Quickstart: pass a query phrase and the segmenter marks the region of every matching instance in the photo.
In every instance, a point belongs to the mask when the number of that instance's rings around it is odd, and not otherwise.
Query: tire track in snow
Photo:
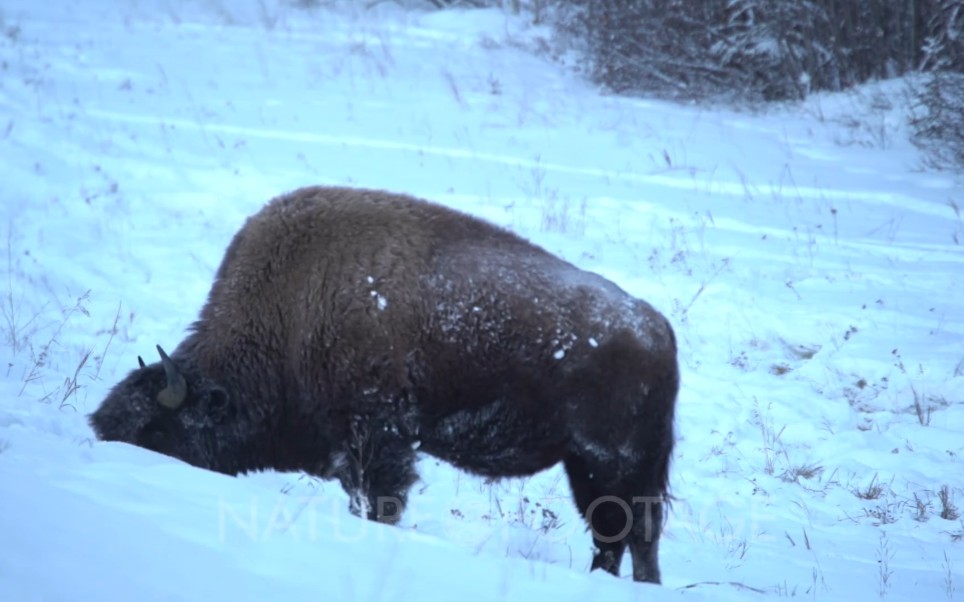
[[[389,140],[355,136],[332,135],[210,123],[204,123],[182,118],[164,118],[97,109],[87,110],[88,117],[121,123],[155,126],[161,124],[173,125],[184,129],[273,140],[299,142],[328,146],[363,148],[395,152],[412,153],[463,160],[470,160],[528,169],[538,169],[550,172],[629,182],[717,195],[723,194],[743,198],[746,194],[746,183],[718,180],[706,181],[655,174],[643,174],[589,167],[582,167],[522,158],[516,156],[474,151],[455,147],[429,146]],[[924,201],[903,194],[886,192],[837,190],[795,186],[773,189],[778,195],[793,194],[800,198],[825,201],[832,200],[860,201],[873,206],[912,211],[932,217],[948,218],[946,205]]]
[[[451,147],[430,146],[364,137],[321,134],[207,123],[201,124],[191,120],[178,118],[162,118],[94,109],[87,111],[87,115],[94,118],[124,123],[155,126],[161,124],[175,125],[179,128],[264,139],[303,142],[327,146],[342,146],[421,154],[456,159],[470,160],[530,169],[537,168],[544,171],[653,184],[661,186],[689,190],[695,189],[693,181],[658,175],[623,173],[597,168],[579,167],[522,158],[514,156],[474,151]],[[739,189],[742,196],[743,188],[740,183]]]

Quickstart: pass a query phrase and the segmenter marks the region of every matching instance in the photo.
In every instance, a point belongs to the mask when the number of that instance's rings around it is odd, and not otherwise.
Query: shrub
[[[720,95],[778,100],[803,98],[810,90],[840,90],[874,78],[888,78],[917,69],[964,72],[964,0],[868,0],[861,2],[838,2],[831,0],[705,0],[548,0],[530,3],[544,13],[546,3],[551,4],[548,20],[554,25],[561,45],[581,52],[583,70],[594,82],[616,93],[636,92],[697,99]]]
[[[912,92],[913,98],[910,121],[913,131],[912,140],[926,155],[933,166],[943,168],[964,169],[964,74],[946,71],[942,71],[927,75],[918,89]]]

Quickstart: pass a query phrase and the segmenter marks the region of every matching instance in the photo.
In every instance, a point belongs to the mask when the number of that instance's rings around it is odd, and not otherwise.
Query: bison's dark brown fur
[[[673,414],[678,385],[675,338],[668,321],[654,309],[596,274],[585,272],[506,231],[455,211],[406,196],[365,189],[305,188],[275,199],[247,221],[228,248],[205,306],[186,339],[159,363],[143,365],[115,387],[89,420],[100,439],[132,443],[183,459],[197,466],[231,474],[262,469],[299,470],[340,481],[352,497],[354,509],[378,520],[395,521],[415,478],[415,448],[477,474],[495,477],[528,475],[563,461],[578,508],[588,517],[598,551],[592,565],[616,574],[627,544],[632,553],[634,579],[659,582],[657,551],[673,441]]]

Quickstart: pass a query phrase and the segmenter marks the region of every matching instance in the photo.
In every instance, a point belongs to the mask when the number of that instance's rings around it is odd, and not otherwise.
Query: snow
[[[964,256],[961,176],[927,170],[908,138],[901,107],[907,82],[898,80],[750,112],[607,96],[532,51],[545,32],[501,10],[424,12],[389,3],[330,2],[310,10],[289,2],[146,0],[129,3],[7,0],[0,11],[0,233],[5,246],[0,328],[5,369],[0,392],[0,600],[560,600],[764,599],[797,596],[820,600],[939,600],[964,598],[964,522],[942,517],[941,488],[956,507],[964,506]],[[489,483],[425,457],[406,514],[397,528],[354,519],[339,484],[279,472],[227,478],[133,446],[96,442],[84,418],[155,343],[174,348],[198,313],[225,247],[247,217],[274,195],[307,184],[353,185],[406,192],[455,207],[510,228],[579,266],[598,273],[666,313],[677,330],[682,372],[672,484],[675,499],[661,546],[662,587],[632,583],[627,559],[620,579],[588,571],[592,551],[560,467],[530,478]],[[373,289],[376,306],[391,302]]]
[[[372,290],[370,293],[373,299],[375,299],[377,308],[380,311],[384,311],[388,306],[388,302],[387,298],[377,291]]]

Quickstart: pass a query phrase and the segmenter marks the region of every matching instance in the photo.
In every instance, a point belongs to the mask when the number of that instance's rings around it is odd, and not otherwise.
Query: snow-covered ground
[[[904,80],[752,113],[605,96],[536,52],[548,34],[503,11],[406,12],[395,3],[326,2],[324,8],[299,9],[296,2],[196,0],[6,0],[0,8],[0,243],[4,247],[0,324],[4,369],[0,389],[0,600],[614,600],[810,598],[816,600],[939,600],[964,598],[964,492],[964,190],[960,177],[924,170],[903,121]],[[130,445],[95,443],[85,420],[113,385],[159,344],[174,348],[198,312],[223,251],[246,216],[280,192],[320,182],[409,192],[490,219],[651,302],[671,318],[680,340],[683,377],[672,479],[675,500],[661,552],[663,587],[632,583],[627,560],[621,579],[588,571],[592,547],[558,468],[528,479],[488,483],[427,458],[401,527],[379,526],[350,517],[340,485],[295,474],[266,473],[237,478],[210,473]]]

